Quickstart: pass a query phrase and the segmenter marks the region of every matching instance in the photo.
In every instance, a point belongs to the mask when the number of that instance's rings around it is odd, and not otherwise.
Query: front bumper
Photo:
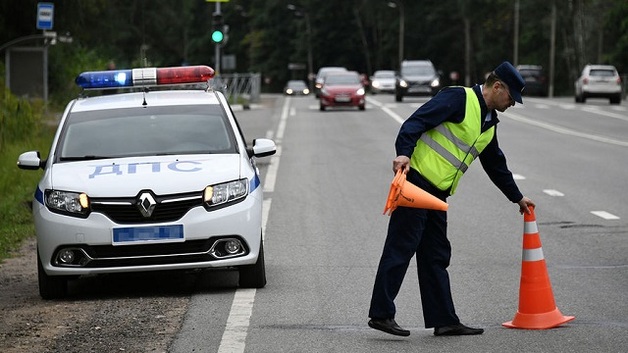
[[[365,99],[364,95],[340,96],[325,96],[321,95],[320,97],[321,101],[320,104],[326,107],[347,106],[363,106],[365,103]]]
[[[176,221],[153,224],[117,224],[102,214],[93,212],[85,219],[51,213],[46,207],[36,202],[33,207],[39,254],[45,272],[49,275],[79,275],[185,269],[228,267],[255,264],[258,258],[261,239],[261,200],[249,194],[243,201],[227,207],[210,211],[201,206],[192,208],[182,217]],[[183,226],[183,239],[127,241],[119,244],[114,243],[113,228],[137,228],[152,227],[156,229],[164,229],[172,226]],[[242,250],[230,255],[224,249],[228,241],[235,241],[241,244]],[[59,255],[67,249],[76,255],[75,261],[64,264]]]

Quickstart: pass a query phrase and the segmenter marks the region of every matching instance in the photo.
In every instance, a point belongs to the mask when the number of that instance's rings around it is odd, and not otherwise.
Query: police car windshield
[[[198,106],[143,107],[71,113],[66,121],[59,143],[58,154],[59,161],[86,160],[135,156],[196,154],[237,153],[233,132],[230,128],[222,110],[219,106],[198,105]]]

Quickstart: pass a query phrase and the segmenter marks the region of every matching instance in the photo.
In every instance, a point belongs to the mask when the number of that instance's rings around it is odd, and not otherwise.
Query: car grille
[[[143,224],[148,223],[171,222],[176,221],[183,217],[189,210],[195,207],[199,207],[203,205],[201,192],[196,192],[192,193],[178,194],[160,196],[152,194],[156,203],[151,215],[145,217],[140,210],[140,204],[139,197],[127,198],[95,198],[91,200],[91,208],[92,212],[101,213],[113,221],[119,224]]]

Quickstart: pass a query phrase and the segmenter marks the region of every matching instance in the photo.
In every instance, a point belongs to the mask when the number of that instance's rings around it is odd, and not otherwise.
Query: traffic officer
[[[522,104],[521,92],[526,84],[518,71],[508,62],[504,62],[486,77],[485,83],[471,88],[458,86],[445,88],[414,112],[401,126],[395,144],[397,156],[393,161],[393,169],[395,173],[400,169],[406,174],[407,180],[444,201],[449,195],[453,195],[460,179],[476,156],[491,180],[511,202],[518,204],[520,213],[529,213],[528,206],[534,206],[533,201],[521,194],[506,163],[506,159],[498,144],[496,133],[497,111],[503,112],[517,102]],[[387,235],[375,280],[369,312],[369,326],[393,335],[408,336],[411,332],[400,327],[395,320],[395,300],[412,257],[416,254],[420,291],[425,327],[434,329],[435,336],[468,335],[482,334],[484,330],[463,325],[456,314],[450,288],[450,282],[447,268],[450,262],[451,248],[447,235],[447,212],[399,206],[391,215]]]

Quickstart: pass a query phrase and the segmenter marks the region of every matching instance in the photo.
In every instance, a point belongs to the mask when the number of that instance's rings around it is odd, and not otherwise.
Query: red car
[[[358,74],[350,72],[334,72],[326,76],[320,91],[320,110],[323,111],[328,107],[337,107],[344,106],[357,107],[361,110],[365,110],[365,90]]]

